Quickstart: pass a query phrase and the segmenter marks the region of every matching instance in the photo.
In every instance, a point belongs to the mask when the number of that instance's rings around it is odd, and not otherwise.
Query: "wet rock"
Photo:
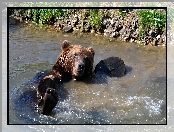
[[[74,27],[78,24],[79,20],[78,16],[76,15],[75,14],[74,18],[71,23],[72,27]]]
[[[92,29],[89,22],[87,21],[86,20],[83,24],[83,30],[84,32],[88,32]]]
[[[105,26],[106,26],[107,22],[107,19],[105,17],[102,21],[102,25]]]
[[[158,45],[166,45],[166,36],[162,34],[163,35],[159,35],[155,38],[158,40]]]
[[[64,26],[63,29],[64,32],[69,32],[73,31],[73,29],[71,25],[66,25],[68,26]]]
[[[57,20],[57,23],[56,21],[55,26],[62,28],[63,28],[63,21],[61,20]]]
[[[158,42],[156,38],[154,38],[152,42],[152,46],[157,46],[157,44]]]
[[[121,77],[126,74],[125,73],[126,68],[124,62],[121,58],[117,57],[110,57],[108,58],[107,58],[103,60],[100,61],[96,66],[94,72],[95,74],[102,73],[100,74],[105,74],[111,77]]]

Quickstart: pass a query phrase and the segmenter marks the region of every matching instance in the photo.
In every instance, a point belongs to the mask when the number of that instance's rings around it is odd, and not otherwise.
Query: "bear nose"
[[[85,66],[83,65],[85,64],[79,64],[79,69],[83,70]]]

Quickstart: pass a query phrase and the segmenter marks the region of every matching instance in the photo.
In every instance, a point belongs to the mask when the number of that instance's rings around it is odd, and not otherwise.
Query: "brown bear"
[[[62,44],[62,51],[52,69],[48,71],[38,73],[33,79],[33,81],[39,83],[37,89],[30,91],[31,90],[24,92],[24,93],[21,97],[22,101],[24,99],[29,102],[32,102],[39,98],[38,107],[39,112],[45,115],[48,115],[53,109],[56,105],[58,101],[64,100],[67,96],[67,92],[65,88],[63,87],[63,83],[73,78],[73,79],[78,80],[90,75],[93,71],[94,54],[96,53],[94,51],[92,47],[86,48],[85,47],[78,45],[73,45],[69,42],[65,39]],[[100,61],[96,66],[94,72],[95,74],[100,73],[108,75],[111,77],[120,77],[124,75],[125,75],[125,70],[126,70],[124,62],[118,57],[110,57]],[[27,98],[31,96],[31,98]],[[37,90],[37,95],[36,93]]]
[[[59,95],[57,92],[60,88],[60,84],[73,78],[73,79],[77,80],[82,79],[87,76],[89,76],[92,72],[93,68],[94,56],[95,53],[92,47],[86,48],[85,47],[78,45],[72,45],[69,41],[65,40],[64,40],[62,44],[62,51],[57,60],[56,63],[43,79],[41,79],[37,89],[37,94],[38,98],[40,98],[39,106],[41,106],[41,113],[44,114],[49,114],[55,106],[58,100],[58,95],[57,97],[56,93]]]

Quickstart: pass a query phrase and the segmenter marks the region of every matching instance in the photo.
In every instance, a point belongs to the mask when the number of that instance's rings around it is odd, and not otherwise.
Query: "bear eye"
[[[76,58],[77,56],[76,52],[73,56],[73,58]]]

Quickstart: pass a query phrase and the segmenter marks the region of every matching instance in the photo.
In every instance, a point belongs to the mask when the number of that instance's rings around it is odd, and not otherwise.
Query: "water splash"
[[[163,100],[157,99],[152,99],[151,97],[145,96],[138,96],[140,97],[136,96],[130,96],[125,100],[125,104],[130,105],[132,105],[136,107],[136,106],[140,106],[146,108],[144,109],[148,110],[149,114],[150,117],[154,115],[158,115],[161,114],[161,106],[164,102]]]

